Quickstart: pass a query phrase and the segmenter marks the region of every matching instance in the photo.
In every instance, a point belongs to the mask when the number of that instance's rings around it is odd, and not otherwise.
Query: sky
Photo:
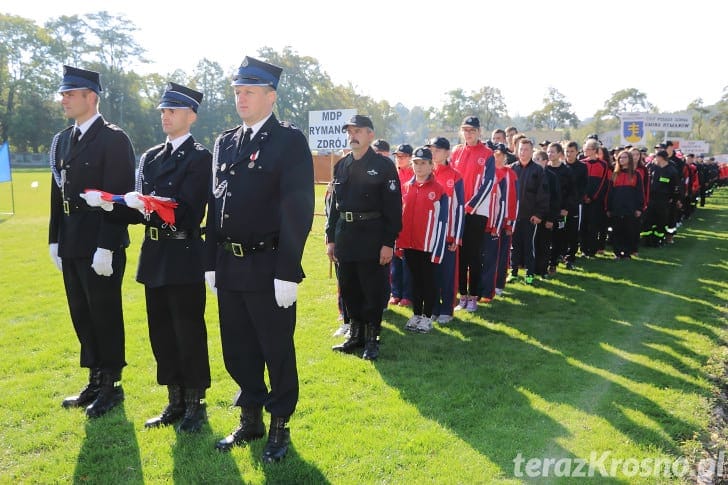
[[[94,13],[103,10],[126,18],[138,27],[135,37],[153,64],[131,67],[138,72],[170,73],[178,68],[190,73],[203,57],[218,62],[231,75],[247,54],[254,57],[260,47],[270,47],[279,52],[289,45],[298,55],[314,57],[335,84],[352,84],[359,94],[405,106],[440,107],[448,91],[460,88],[467,93],[489,86],[500,90],[510,116],[525,116],[543,107],[549,87],[560,91],[580,119],[589,118],[618,90],[634,88],[646,94],[648,100],[665,114],[681,110],[700,97],[707,106],[719,101],[728,82],[728,64],[724,59],[726,40],[723,15],[708,0],[675,1],[631,0],[589,1],[561,0],[501,2],[463,0],[443,3],[372,0],[364,2],[274,0],[266,2],[239,2],[212,0],[187,4],[136,0],[95,2],[87,1],[30,0],[7,2],[0,12],[30,19],[41,25],[48,19],[66,15]]]

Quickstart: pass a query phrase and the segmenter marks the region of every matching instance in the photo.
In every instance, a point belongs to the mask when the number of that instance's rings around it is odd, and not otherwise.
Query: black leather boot
[[[64,408],[85,407],[92,403],[96,398],[100,390],[101,382],[101,370],[97,368],[93,368],[89,370],[89,382],[78,395],[68,397],[63,400],[62,405]]]
[[[172,424],[184,416],[185,412],[185,403],[183,397],[183,391],[181,385],[168,385],[168,404],[159,416],[147,420],[144,425],[147,428],[165,426]]]
[[[96,398],[86,409],[86,415],[90,418],[94,418],[102,416],[121,403],[124,399],[124,393],[120,381],[110,374],[102,371],[100,390]]]
[[[263,452],[262,458],[264,462],[269,463],[278,462],[286,456],[290,442],[290,430],[286,425],[289,418],[279,417],[271,417],[271,421],[268,439]]]
[[[379,355],[379,327],[372,324],[367,324],[366,331],[366,340],[365,349],[362,358],[366,360],[376,360]]]
[[[356,349],[364,347],[365,341],[363,323],[353,320],[351,322],[349,338],[341,344],[332,347],[332,350],[347,353],[352,353],[356,351]]]
[[[185,389],[184,396],[185,411],[181,421],[177,429],[181,432],[198,432],[207,419],[205,399],[205,389]]]
[[[236,430],[226,437],[216,443],[216,449],[225,452],[230,450],[235,446],[243,446],[249,442],[262,438],[265,433],[264,424],[262,418],[262,407],[243,407],[241,413],[240,424]]]

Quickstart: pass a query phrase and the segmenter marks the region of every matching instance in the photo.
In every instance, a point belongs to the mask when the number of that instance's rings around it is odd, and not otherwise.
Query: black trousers
[[[294,344],[294,335],[296,319],[296,303],[288,308],[281,308],[275,303],[274,291],[246,292],[218,289],[218,303],[223,354],[226,369],[241,389],[233,404],[243,407],[264,407],[271,415],[279,417],[289,417],[295,410],[299,395],[299,387]],[[270,393],[265,382],[264,373],[267,366],[270,385]]]
[[[437,265],[431,261],[432,253],[411,249],[405,249],[405,261],[411,272],[412,278],[412,302],[414,315],[423,315],[428,317],[432,316],[432,312],[436,296],[435,277],[435,269]]]
[[[381,326],[382,314],[387,301],[387,282],[390,270],[389,265],[380,265],[378,261],[367,261],[345,262],[339,261],[339,269],[338,274],[340,291],[351,320],[366,324],[371,324],[378,328]]]
[[[547,229],[543,220],[538,226],[538,228],[534,242],[535,260],[535,273],[538,275],[544,275],[546,274],[551,255],[551,248],[553,236],[553,229]]]
[[[565,240],[566,247],[565,249],[566,261],[574,263],[579,244],[582,221],[583,206],[579,203],[577,211],[575,214],[569,214],[566,223],[566,231]]]
[[[535,269],[535,243],[538,230],[538,225],[532,224],[529,219],[517,220],[512,239],[511,264],[512,271],[517,271],[520,265],[526,268],[527,275],[534,275]]]
[[[483,242],[485,235],[485,228],[487,221],[487,217],[478,215],[471,214],[465,216],[464,223],[462,245],[459,256],[458,271],[458,282],[459,292],[461,296],[467,295],[478,296],[480,282],[483,262],[482,249]]]
[[[582,253],[586,255],[593,256],[599,248],[599,234],[603,227],[606,216],[605,214],[603,200],[599,199],[583,205],[582,233],[581,244]]]
[[[110,375],[116,380],[120,379],[122,369],[125,365],[125,340],[121,293],[121,288],[126,262],[125,249],[116,249],[113,254],[112,264],[113,274],[109,277],[97,275],[91,267],[92,258],[63,258],[62,273],[70,314],[77,337],[81,346],[80,353],[80,367],[97,368]]]
[[[613,247],[615,256],[628,256],[637,251],[638,247],[635,243],[634,236],[636,230],[639,226],[639,219],[632,215],[624,215],[622,216],[615,216],[612,218],[613,238]]]
[[[205,389],[210,387],[210,370],[208,352],[206,327],[204,317],[206,299],[205,286],[203,282],[198,284],[172,285],[154,288],[145,287],[146,304],[151,347],[157,363],[157,382],[161,385],[179,385],[186,388],[197,389]]]

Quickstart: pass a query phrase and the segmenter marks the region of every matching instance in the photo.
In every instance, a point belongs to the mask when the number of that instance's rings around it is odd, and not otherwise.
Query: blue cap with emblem
[[[89,89],[98,94],[102,91],[100,80],[100,73],[93,71],[87,70],[65,65],[63,67],[63,78],[58,91],[60,93],[68,91],[84,89]]]
[[[432,154],[431,150],[427,147],[419,147],[415,150],[414,151],[412,160],[418,160],[420,159],[425,160],[432,161]]]
[[[280,76],[283,70],[279,67],[248,56],[246,56],[242,62],[237,72],[233,77],[232,86],[243,86],[247,85],[258,86],[269,86],[276,90]]]
[[[157,109],[165,108],[170,109],[191,109],[196,113],[203,97],[203,93],[196,91],[192,89],[170,81],[162,97]]]

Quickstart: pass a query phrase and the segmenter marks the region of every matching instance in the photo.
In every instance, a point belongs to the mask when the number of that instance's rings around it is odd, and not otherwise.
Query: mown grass
[[[78,367],[78,345],[68,315],[61,278],[47,256],[48,172],[14,172],[16,215],[0,219],[0,331],[0,483],[460,483],[523,482],[530,478],[514,468],[517,457],[586,459],[609,452],[609,463],[626,459],[700,457],[701,442],[705,440],[715,391],[713,361],[725,345],[728,255],[728,190],[719,191],[681,231],[674,246],[658,250],[642,248],[639,259],[622,263],[603,258],[581,261],[573,271],[562,270],[554,280],[508,286],[504,296],[425,335],[413,335],[402,330],[409,311],[397,307],[386,311],[380,359],[375,364],[330,352],[336,321],[336,288],[323,247],[323,218],[317,217],[306,249],[304,267],[308,277],[300,289],[296,339],[302,396],[291,424],[293,448],[284,463],[265,466],[260,460],[263,442],[222,455],[213,449],[214,442],[237,426],[238,410],[229,406],[237,389],[223,366],[215,298],[208,294],[207,321],[213,384],[207,392],[209,423],[198,435],[178,435],[172,428],[145,430],[142,423],[165,406],[166,390],[155,383],[155,365],[148,339],[142,286],[133,281],[142,231],[134,226],[124,289],[128,365],[124,372],[125,403],[107,416],[90,422],[79,410],[62,410],[60,400],[82,387],[87,373]],[[597,477],[599,483],[660,483],[681,478],[628,476],[621,467],[615,477]],[[552,471],[543,481],[561,481]],[[2,184],[0,198],[10,189]]]

